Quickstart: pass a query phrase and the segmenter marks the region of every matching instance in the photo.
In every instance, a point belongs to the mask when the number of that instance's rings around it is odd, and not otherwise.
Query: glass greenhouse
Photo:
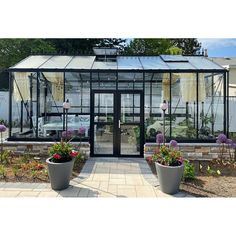
[[[9,69],[10,73],[10,85],[9,140],[40,141],[52,141],[59,140],[66,128],[72,132],[75,140],[90,143],[91,156],[143,156],[143,145],[148,142],[155,142],[156,134],[165,131],[166,140],[175,139],[181,142],[215,142],[215,138],[220,132],[228,133],[228,72],[224,68],[203,56],[164,55],[156,56],[118,56],[115,51],[103,49],[97,52],[96,56],[88,56],[36,55],[28,57]],[[168,108],[165,114],[165,130],[163,115],[160,105],[165,100],[168,104]],[[71,105],[67,117],[62,103],[68,99]]]

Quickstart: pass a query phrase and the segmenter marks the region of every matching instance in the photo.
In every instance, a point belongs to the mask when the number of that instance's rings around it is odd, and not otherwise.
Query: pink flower
[[[56,153],[57,154],[53,154],[53,158],[56,159],[61,159],[61,156],[60,155]]]

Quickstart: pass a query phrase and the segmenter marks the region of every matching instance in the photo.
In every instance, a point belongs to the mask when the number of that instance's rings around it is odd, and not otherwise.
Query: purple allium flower
[[[73,136],[74,132],[73,130],[66,130],[68,131],[63,131],[62,134],[62,138],[71,138]]]
[[[170,143],[170,147],[171,145],[174,149],[175,148],[179,145],[178,144],[176,140],[171,140]]]
[[[85,134],[86,129],[84,127],[80,127],[78,131],[79,135],[81,135]]]
[[[217,138],[217,143],[221,144],[222,143],[226,143],[227,139],[227,136],[224,134],[219,134]]]
[[[0,132],[5,132],[7,128],[6,127],[5,125],[0,125]]]
[[[226,142],[226,144],[232,144],[234,142],[230,139],[227,139]]]
[[[231,148],[236,149],[236,143],[232,143],[231,146]]]
[[[164,137],[162,133],[160,133],[156,135],[156,143],[158,143],[159,144],[164,142]]]

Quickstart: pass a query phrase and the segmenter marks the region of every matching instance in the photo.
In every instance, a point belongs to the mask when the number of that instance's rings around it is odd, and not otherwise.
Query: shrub
[[[195,172],[194,165],[192,164],[187,160],[185,160],[184,163],[184,180],[187,179],[194,179],[195,177]]]

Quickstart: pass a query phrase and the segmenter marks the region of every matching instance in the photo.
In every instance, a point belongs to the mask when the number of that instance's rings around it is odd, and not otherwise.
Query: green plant
[[[19,176],[18,175],[18,171],[19,173],[20,166],[16,164],[17,165],[13,165],[12,167],[12,171],[15,177]]]
[[[6,169],[4,165],[0,165],[0,176],[4,178],[6,177]]]
[[[180,151],[176,150],[177,144],[178,143],[174,140],[172,140],[169,146],[164,145],[164,144],[160,146],[161,147],[157,149],[155,154],[153,154],[152,159],[154,161],[166,166],[178,166],[182,165],[183,161],[182,153]],[[162,134],[158,134],[159,136]],[[173,143],[174,145],[171,144]]]
[[[49,150],[49,153],[51,156],[50,162],[51,161],[55,163],[58,163],[67,162],[71,160],[76,157],[81,157],[79,151],[75,150],[74,149],[73,145],[68,142],[63,141],[63,138],[60,143],[55,143],[51,146]]]
[[[37,176],[37,171],[35,170],[31,170],[31,174],[30,174],[33,179],[35,179]]]
[[[189,179],[194,179],[195,177],[195,172],[194,165],[192,164],[187,160],[185,160],[184,163],[184,180]]]
[[[3,150],[0,155],[0,163],[6,165],[10,164],[11,160],[10,162],[11,158],[11,151],[7,150]]]

